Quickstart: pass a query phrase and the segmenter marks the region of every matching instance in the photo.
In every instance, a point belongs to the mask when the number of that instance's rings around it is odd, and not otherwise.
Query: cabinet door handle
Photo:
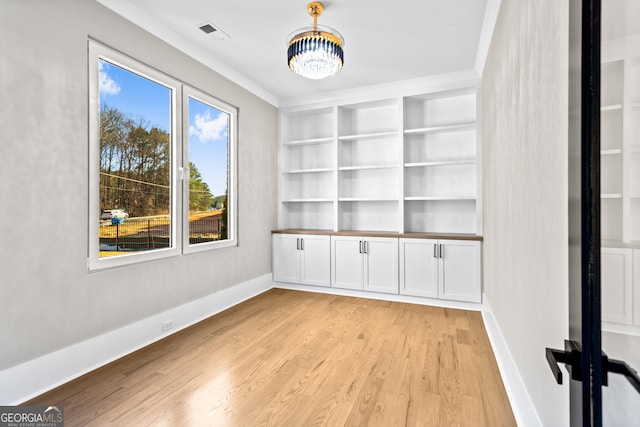
[[[300,238],[300,249],[303,250],[304,250],[304,239],[302,238]]]
[[[361,253],[363,253],[362,248],[362,241],[359,241],[359,253],[363,254]]]
[[[364,241],[364,253],[367,254],[368,254],[368,241]]]
[[[300,238],[297,238],[297,250],[300,250]]]
[[[437,244],[433,244],[433,256],[434,258],[438,258]]]
[[[440,258],[444,258],[444,245],[440,244],[439,246]]]

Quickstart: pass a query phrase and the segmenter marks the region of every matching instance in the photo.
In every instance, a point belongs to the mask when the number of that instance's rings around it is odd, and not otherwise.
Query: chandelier
[[[331,76],[342,70],[344,59],[343,50],[344,40],[340,34],[331,28],[317,25],[317,18],[322,14],[324,7],[321,2],[314,1],[307,5],[308,12],[314,19],[313,27],[307,27],[296,30],[288,38],[288,66],[294,73],[307,78],[317,80]]]

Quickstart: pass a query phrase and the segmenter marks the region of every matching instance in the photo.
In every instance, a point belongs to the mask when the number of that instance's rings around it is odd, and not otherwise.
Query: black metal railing
[[[100,252],[143,251],[171,247],[171,220],[167,218],[155,218],[139,219],[135,218],[125,220],[117,219],[109,222],[104,221],[100,230]],[[191,220],[189,224],[189,244],[195,244],[221,240],[221,215],[211,215]]]

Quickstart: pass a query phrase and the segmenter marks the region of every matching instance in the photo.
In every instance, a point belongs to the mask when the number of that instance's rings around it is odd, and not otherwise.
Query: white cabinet
[[[480,242],[463,240],[445,240],[401,238],[399,243],[400,265],[400,290],[401,294],[471,302],[481,302],[481,251]]]
[[[272,234],[273,280],[277,282],[285,282],[330,287],[330,235],[277,234]]]
[[[331,286],[337,288],[363,290],[386,293],[398,293],[398,238],[345,236],[331,236]]]
[[[630,332],[634,334],[640,334],[640,249],[635,243],[624,247],[602,247],[601,252],[601,290],[603,330]]]
[[[363,242],[364,252],[363,256],[365,277],[364,280],[364,290],[371,291],[398,294],[398,238],[371,238],[367,237]]]
[[[470,237],[457,236],[451,239],[430,239],[426,234],[410,233],[398,235],[404,237],[386,237],[384,233],[335,233],[303,234],[295,230],[283,230],[273,233],[273,281],[278,282],[320,286],[354,290],[471,302],[481,303],[481,242]],[[630,252],[627,261],[630,269],[631,257]]]
[[[423,297],[438,298],[438,267],[439,261],[437,257],[438,244],[438,240],[425,239],[401,238],[399,241],[399,248],[400,270],[399,278],[400,282],[400,293],[406,295],[419,296]]]
[[[481,279],[480,275],[481,267],[481,256],[480,243],[476,241],[450,240],[439,240],[439,258],[439,297],[445,299],[474,302],[481,302]]]
[[[336,236],[332,236],[331,241],[331,249],[332,253],[331,260],[331,287],[362,290],[364,286],[363,249],[362,239],[357,237]]]

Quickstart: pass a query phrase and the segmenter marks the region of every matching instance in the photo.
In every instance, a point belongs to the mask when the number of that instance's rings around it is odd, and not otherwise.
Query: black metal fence
[[[171,247],[171,220],[166,218],[160,219],[140,219],[116,220],[104,223],[100,230],[100,251],[116,252],[121,251],[141,251]],[[221,215],[211,215],[189,221],[189,244],[195,244],[221,240]]]

